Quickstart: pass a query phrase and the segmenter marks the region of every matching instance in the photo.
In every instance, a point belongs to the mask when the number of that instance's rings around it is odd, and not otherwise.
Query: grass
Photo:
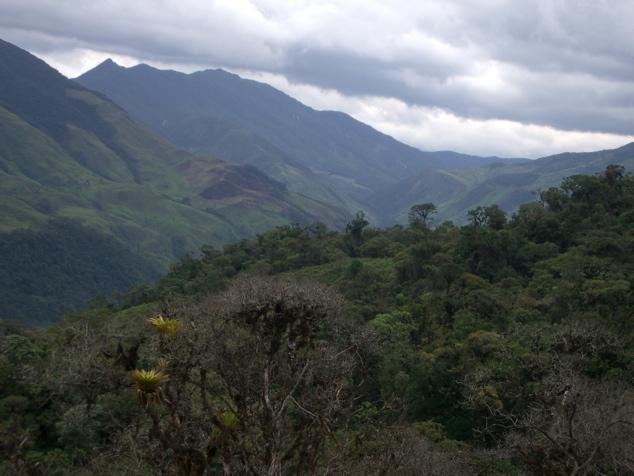
[[[331,212],[325,205],[297,194],[283,193],[280,200],[264,192],[255,192],[249,188],[248,176],[238,167],[211,158],[199,157],[195,158],[183,153],[133,121],[125,112],[106,100],[87,91],[67,89],[65,94],[93,106],[99,115],[110,127],[110,133],[87,130],[76,124],[67,124],[67,134],[61,143],[5,109],[0,108],[0,195],[3,205],[0,209],[0,232],[39,227],[49,218],[59,217],[73,219],[111,236],[164,268],[185,252],[195,252],[204,244],[218,246],[263,232],[274,226],[294,221],[313,221],[319,219],[341,225],[343,213]],[[246,179],[240,194],[216,200],[205,200],[197,194],[226,175],[236,180]]]

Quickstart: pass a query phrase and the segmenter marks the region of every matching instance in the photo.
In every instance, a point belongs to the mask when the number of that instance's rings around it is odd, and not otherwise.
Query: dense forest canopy
[[[20,230],[0,235],[0,259],[3,264],[0,268],[0,318],[16,320],[25,325],[48,325],[58,320],[63,314],[83,309],[89,301],[100,296],[112,296],[116,293],[123,293],[136,283],[153,281],[161,275],[159,266],[134,253],[120,242],[71,220],[52,220],[38,229]]]
[[[284,226],[218,250],[203,247],[200,258],[185,257],[154,286],[138,286],[129,290],[122,304],[100,303],[47,329],[27,330],[5,322],[0,339],[0,474],[84,475],[323,474],[514,474],[581,475],[634,473],[634,317],[634,179],[619,166],[610,166],[599,176],[572,176],[540,194],[537,202],[525,204],[510,218],[496,205],[471,209],[468,224],[458,227],[449,222],[433,225],[434,204],[421,204],[411,210],[409,226],[372,230],[363,214],[357,214],[342,234],[322,226]]]

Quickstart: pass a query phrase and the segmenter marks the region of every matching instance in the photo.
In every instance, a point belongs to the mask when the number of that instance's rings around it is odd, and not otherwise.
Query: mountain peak
[[[110,72],[118,70],[124,68],[118,64],[111,58],[108,58],[93,68],[82,74],[81,76],[95,73]]]
[[[106,69],[121,68],[121,66],[116,63],[113,59],[109,58],[108,58],[94,68],[95,69]]]
[[[127,69],[146,71],[160,71],[159,69],[153,66],[146,63],[139,63]]]

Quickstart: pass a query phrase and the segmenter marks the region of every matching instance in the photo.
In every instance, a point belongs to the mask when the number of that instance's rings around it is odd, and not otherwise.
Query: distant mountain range
[[[502,161],[496,157],[485,158],[450,152],[424,152],[404,144],[341,112],[316,111],[266,84],[244,79],[222,70],[207,70],[190,74],[156,69],[147,65],[124,68],[109,59],[76,79],[80,84],[105,94],[127,110],[131,115],[181,148],[194,152],[208,152],[228,160],[253,165],[293,190],[306,194],[315,199],[346,208],[351,213],[363,208],[380,223],[390,220],[381,214],[382,208],[373,206],[371,198],[379,191],[420,174],[430,177],[435,175],[434,169],[455,169],[472,168]]]
[[[510,214],[522,204],[537,200],[537,192],[559,184],[564,177],[580,174],[584,175],[602,172],[608,164],[624,165],[627,171],[634,171],[634,142],[617,149],[583,153],[565,153],[529,161],[492,163],[484,166],[468,170],[438,170],[432,175],[424,172],[402,181],[379,192],[372,197],[372,205],[380,216],[388,217],[387,223],[405,222],[408,210],[413,203],[432,202],[438,205],[439,213],[437,221],[450,220],[461,225],[466,219],[468,210],[480,205],[497,204]]]
[[[362,208],[381,226],[405,221],[408,209],[415,203],[434,202],[439,209],[438,221],[449,219],[457,223],[465,222],[467,210],[476,206],[496,203],[511,213],[522,203],[535,199],[538,190],[558,185],[563,177],[579,173],[598,173],[609,163],[620,163],[633,170],[631,145],[612,151],[564,154],[535,160],[471,156],[450,151],[424,152],[404,144],[342,113],[314,110],[266,84],[244,79],[222,70],[208,70],[190,74],[161,70],[145,65],[126,68],[108,60],[75,80],[87,87],[102,92],[126,109],[134,117],[181,148],[195,152],[210,152],[228,160],[252,165],[294,190],[351,212]]]

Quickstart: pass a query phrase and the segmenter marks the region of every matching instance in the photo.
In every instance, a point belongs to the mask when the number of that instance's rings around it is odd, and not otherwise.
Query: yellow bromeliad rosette
[[[140,404],[147,406],[151,403],[157,403],[161,401],[163,393],[163,387],[169,378],[168,374],[163,370],[157,370],[153,369],[147,370],[140,370],[138,369],[131,372],[130,375],[136,389]]]
[[[182,323],[178,320],[169,318],[165,318],[162,314],[157,316],[149,319],[146,321],[155,328],[160,334],[167,335],[174,335],[178,333],[182,327]]]

